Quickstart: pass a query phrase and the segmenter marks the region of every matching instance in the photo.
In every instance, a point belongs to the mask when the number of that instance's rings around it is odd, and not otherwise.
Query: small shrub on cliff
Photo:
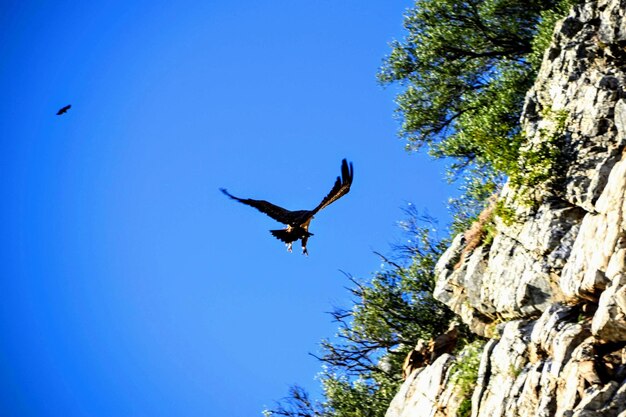
[[[539,141],[525,145],[521,151],[517,166],[509,172],[511,186],[518,188],[518,200],[529,207],[537,204],[544,193],[554,191],[554,187],[564,173],[565,163],[564,146],[565,130],[568,114],[565,110],[554,111],[549,109],[541,113],[547,125],[539,130]]]
[[[464,417],[469,415],[471,411],[471,397],[477,381],[481,356],[485,342],[477,340],[464,347],[462,351],[458,354],[455,362],[449,371],[450,375],[450,382],[456,385],[458,394],[463,398],[457,412],[457,416]]]
[[[504,201],[498,200],[495,207],[494,214],[502,220],[505,225],[509,226],[518,221],[518,219],[515,210],[511,207],[507,205]]]

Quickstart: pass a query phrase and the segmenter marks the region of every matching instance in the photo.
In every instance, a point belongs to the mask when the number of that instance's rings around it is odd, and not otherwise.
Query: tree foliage
[[[394,41],[377,77],[383,85],[398,83],[404,87],[396,99],[398,114],[402,122],[400,135],[407,140],[407,150],[418,150],[425,145],[435,158],[452,158],[451,175],[454,180],[465,171],[463,186],[467,192],[458,200],[453,201],[453,209],[462,207],[459,228],[467,226],[462,214],[468,214],[473,219],[482,208],[481,201],[474,197],[485,198],[504,178],[517,170],[520,148],[524,141],[518,125],[525,95],[533,82],[544,52],[550,41],[554,24],[569,8],[574,0],[416,0],[415,6],[406,13],[404,22],[406,37],[401,41]]]
[[[444,331],[453,316],[452,312],[440,302],[434,299],[433,294],[435,282],[434,269],[437,260],[447,245],[444,241],[438,240],[434,232],[434,220],[420,216],[415,210],[408,210],[410,220],[403,223],[409,237],[406,243],[395,250],[400,259],[394,261],[379,254],[383,262],[383,268],[366,281],[347,276],[353,285],[349,290],[353,298],[353,306],[349,309],[337,308],[330,314],[339,325],[338,333],[334,339],[322,341],[324,355],[319,359],[335,368],[341,369],[345,374],[355,376],[363,373],[382,374],[397,379],[401,363],[407,350],[411,349],[418,339],[428,339]],[[381,366],[381,356],[385,357],[385,366]]]
[[[533,52],[533,40],[543,13],[557,7],[559,0],[417,0],[414,7],[406,13],[404,24],[407,33],[404,41],[393,41],[392,49],[378,75],[380,81],[384,84],[399,82],[406,86],[396,99],[403,122],[401,133],[408,141],[412,150],[428,143],[434,154],[472,160],[477,157],[493,158],[498,154],[497,147],[508,153],[514,144],[493,143],[494,148],[479,142],[478,138],[490,140],[491,136],[510,136],[515,131],[523,98],[534,78],[536,67],[526,57]]]

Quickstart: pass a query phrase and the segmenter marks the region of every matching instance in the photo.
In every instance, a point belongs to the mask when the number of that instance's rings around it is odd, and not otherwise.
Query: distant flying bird
[[[275,220],[287,225],[286,229],[270,230],[271,234],[287,244],[287,248],[291,253],[293,241],[301,240],[303,254],[309,255],[306,247],[308,238],[314,235],[307,230],[311,221],[316,213],[349,192],[353,179],[353,168],[352,163],[348,164],[344,158],[341,165],[341,177],[337,177],[336,181],[333,187],[326,197],[320,202],[318,206],[311,210],[303,210],[291,211],[275,205],[263,200],[243,199],[233,196],[224,188],[219,189],[227,196],[237,201],[255,208],[264,213]]]
[[[60,109],[56,114],[57,115],[61,115],[65,113],[71,108],[71,104],[68,104]]]

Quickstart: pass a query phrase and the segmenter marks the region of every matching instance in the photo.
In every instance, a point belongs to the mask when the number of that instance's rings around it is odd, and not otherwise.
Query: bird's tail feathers
[[[286,229],[279,229],[277,230],[270,230],[270,232],[273,236],[282,241],[286,243],[290,243],[293,242],[298,239],[293,233]]]

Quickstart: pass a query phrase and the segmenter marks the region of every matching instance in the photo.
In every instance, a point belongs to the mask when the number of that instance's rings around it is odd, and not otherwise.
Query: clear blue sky
[[[251,417],[286,394],[289,384],[298,383],[315,392],[320,364],[307,352],[317,352],[319,341],[337,330],[326,313],[335,305],[350,305],[342,270],[358,277],[369,277],[381,264],[372,251],[386,252],[399,235],[395,222],[403,218],[401,208],[409,202],[442,218],[450,190],[443,179],[443,168],[423,156],[406,154],[392,115],[394,90],[379,88],[374,77],[391,40],[402,35],[402,15],[410,0],[224,1],[21,1],[5,0],[0,7],[0,191],[1,195],[0,414],[4,416],[112,416],[168,416]],[[280,225],[253,209],[229,200],[217,190],[224,186],[237,196],[266,199],[292,209],[313,208],[330,189],[344,157],[354,162],[355,178],[351,193],[317,215],[311,226],[310,257],[301,256],[298,244],[292,254],[267,231]],[[58,118],[56,110],[70,102],[73,108]]]

